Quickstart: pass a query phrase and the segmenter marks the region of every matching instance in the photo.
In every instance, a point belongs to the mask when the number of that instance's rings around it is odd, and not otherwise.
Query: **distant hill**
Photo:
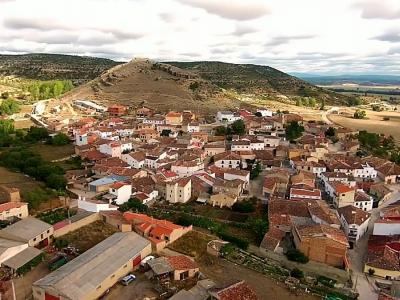
[[[220,109],[233,108],[239,106],[240,102],[223,94],[220,88],[192,72],[169,65],[161,63],[156,63],[146,59],[137,59],[125,64],[119,65],[105,72],[97,78],[83,85],[76,88],[65,95],[62,100],[70,101],[76,99],[92,99],[106,104],[113,103],[121,103],[125,105],[134,106],[145,104],[160,111],[189,109],[198,112],[206,112],[215,111]]]
[[[360,85],[371,86],[394,85],[400,85],[400,76],[396,75],[336,75],[332,76],[322,75],[304,74],[300,73],[295,75],[312,84],[321,85],[338,85],[351,83]]]
[[[190,109],[200,111],[212,111],[250,105],[255,101],[270,100],[276,100],[290,103],[294,103],[296,97],[315,97],[319,103],[324,99],[327,104],[346,104],[348,100],[347,96],[323,89],[273,68],[266,66],[246,64],[234,64],[219,62],[179,62],[159,63],[144,59],[137,59],[127,63],[116,62],[109,59],[52,54],[29,54],[25,55],[0,55],[0,75],[13,75],[18,77],[43,80],[58,79],[71,79],[77,87],[62,98],[69,100],[84,98],[96,100],[107,103],[122,103],[128,105],[137,105],[145,103],[160,110],[179,109]]]
[[[311,84],[305,81],[268,66],[255,65],[251,64],[233,64],[229,63],[204,61],[202,62],[169,62],[167,63],[183,69],[189,70],[197,74],[202,78],[224,89],[232,89],[240,93],[245,93],[272,98],[282,96],[290,97],[295,96],[314,97],[318,100],[325,99],[326,103],[339,104],[347,103],[347,97],[324,89]]]
[[[121,63],[108,59],[91,57],[53,54],[27,54],[25,55],[0,55],[0,76],[9,76],[11,75],[23,78],[40,80],[67,79],[72,80],[76,84],[80,84],[96,78],[105,71]]]

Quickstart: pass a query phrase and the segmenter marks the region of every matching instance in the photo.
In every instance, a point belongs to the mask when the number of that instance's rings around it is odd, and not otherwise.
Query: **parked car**
[[[144,267],[146,266],[148,261],[155,259],[155,257],[150,255],[150,256],[145,257],[141,262],[140,264],[143,268]]]
[[[129,274],[120,279],[121,284],[125,285],[126,286],[128,285],[136,279],[136,276],[132,274]]]

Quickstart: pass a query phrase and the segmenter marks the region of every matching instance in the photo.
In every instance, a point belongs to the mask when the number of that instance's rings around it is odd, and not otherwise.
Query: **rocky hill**
[[[265,66],[216,62],[172,62],[164,63],[156,62],[146,59],[135,59],[130,62],[122,64],[111,60],[98,58],[47,54],[30,54],[26,55],[0,55],[0,75],[11,75],[24,78],[44,80],[55,79],[71,79],[77,87],[62,98],[70,101],[79,98],[91,99],[106,103],[120,103],[128,105],[138,105],[144,103],[160,110],[181,109],[191,109],[201,112],[212,111],[250,105],[256,102],[260,104],[263,100],[275,100],[294,104],[296,97],[315,97],[319,103],[324,99],[326,104],[344,104],[348,101],[347,97],[318,87],[270,67]]]
[[[168,62],[168,64],[187,70],[199,75],[202,78],[224,89],[229,89],[244,94],[251,94],[271,99],[275,97],[282,98],[286,97],[290,98],[294,96],[313,97],[320,101],[325,98],[326,103],[339,104],[346,103],[347,97],[311,84],[296,77],[287,74],[271,67],[251,64],[235,64],[219,62],[201,61],[203,62]]]
[[[85,98],[95,100],[104,103],[120,103],[131,106],[139,105],[144,103],[161,111],[190,109],[201,112],[228,108],[232,108],[239,105],[239,101],[226,97],[220,88],[209,81],[201,78],[195,73],[162,63],[158,63],[145,59],[135,59],[128,63],[114,67],[107,71],[97,78],[71,91],[64,96],[64,100],[73,100],[79,98]]]
[[[27,79],[46,80],[52,80],[57,79],[62,80],[67,79],[72,80],[75,85],[84,83],[97,77],[105,71],[121,63],[107,59],[91,57],[74,56],[70,55],[48,54],[27,54],[25,55],[0,55],[0,76],[14,76]]]

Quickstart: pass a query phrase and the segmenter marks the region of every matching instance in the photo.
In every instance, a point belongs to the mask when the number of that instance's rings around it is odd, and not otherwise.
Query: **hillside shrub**
[[[308,263],[309,259],[306,255],[303,254],[300,250],[294,249],[289,249],[286,253],[288,260],[297,262],[305,264],[306,263]]]

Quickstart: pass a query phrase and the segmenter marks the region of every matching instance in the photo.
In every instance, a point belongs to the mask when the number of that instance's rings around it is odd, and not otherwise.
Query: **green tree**
[[[332,137],[336,136],[336,129],[333,127],[329,127],[325,132],[325,136],[328,137]]]
[[[311,107],[315,107],[316,106],[316,102],[315,98],[310,98],[309,102],[309,106]]]
[[[62,133],[58,133],[52,138],[51,143],[54,145],[59,146],[66,145],[70,143],[70,139],[69,138],[66,134]]]
[[[234,134],[241,135],[245,133],[245,125],[244,121],[240,119],[241,120],[237,120],[231,124],[230,129],[231,129],[231,133]]]
[[[0,105],[0,114],[5,115],[11,115],[16,113],[20,111],[20,107],[18,103],[14,100],[12,99],[5,99],[7,100],[3,100]]]
[[[63,82],[59,81],[55,81],[57,82],[54,82],[53,89],[53,96],[57,98],[58,97],[62,94],[64,90],[64,86]]]
[[[25,138],[28,141],[42,141],[48,139],[49,135],[48,130],[45,128],[31,126],[26,135]]]
[[[161,133],[161,136],[165,136],[168,137],[170,135],[171,131],[170,129],[163,129]]]
[[[290,141],[292,141],[302,136],[302,135],[304,131],[304,127],[300,125],[296,120],[295,122],[291,122],[286,128],[285,130],[286,134],[286,138]]]
[[[250,179],[252,179],[252,180],[258,177],[259,175],[262,171],[262,167],[260,163],[258,161],[255,166],[254,168],[254,165],[250,173]]]
[[[366,117],[366,112],[363,110],[356,110],[356,112],[355,112],[353,117],[356,119],[365,119]]]
[[[261,218],[249,218],[248,222],[247,222],[252,231],[256,234],[257,242],[260,243],[263,239],[269,228],[269,225],[268,220]]]
[[[288,251],[287,249],[286,255],[288,259],[289,260],[301,263],[307,263],[309,260],[310,259],[299,250],[295,249],[289,249]]]
[[[322,99],[321,102],[320,110],[325,110],[325,99]]]
[[[218,136],[225,136],[227,133],[227,128],[223,126],[219,126],[215,128],[215,135]]]
[[[297,98],[296,101],[296,106],[300,106],[299,107],[303,105],[302,100],[301,98]]]
[[[67,182],[63,175],[52,173],[45,179],[46,184],[51,188],[58,190],[64,190],[67,184]]]
[[[12,120],[3,119],[5,120],[0,120],[0,134],[8,135],[9,134],[14,132],[14,121]]]

